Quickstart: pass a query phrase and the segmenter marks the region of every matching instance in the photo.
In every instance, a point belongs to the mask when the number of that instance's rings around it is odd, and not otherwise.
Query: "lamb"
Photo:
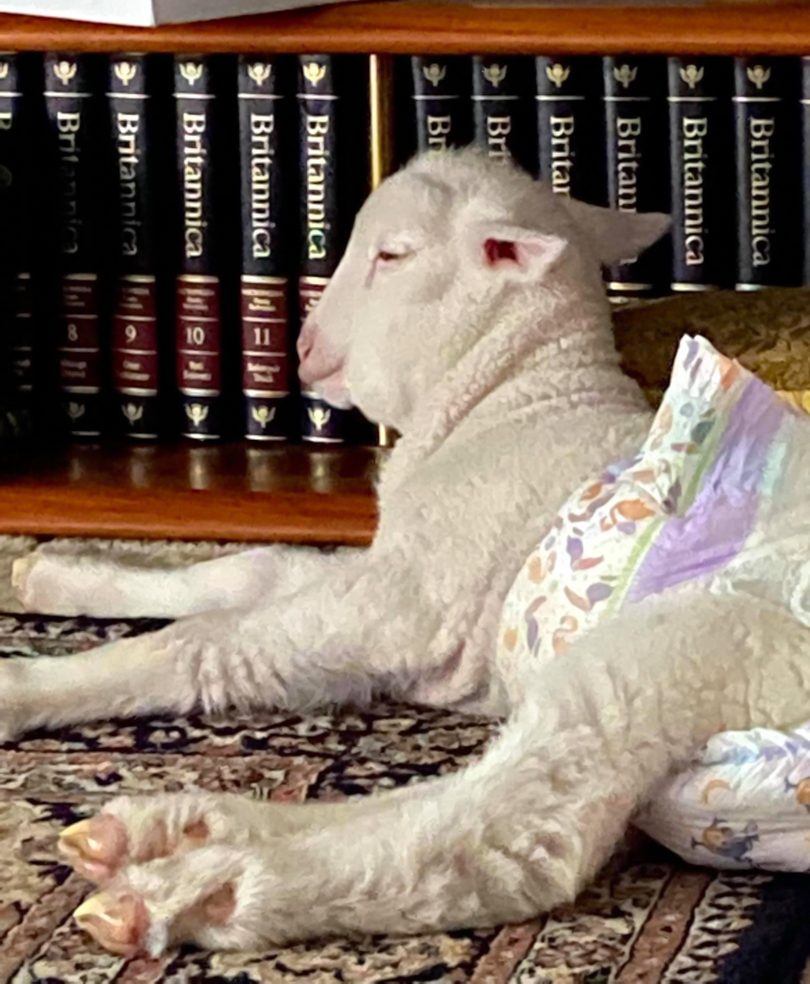
[[[76,870],[101,887],[76,913],[76,920],[106,948],[127,955],[189,941],[211,948],[245,948],[334,934],[422,932],[523,920],[576,896],[604,862],[650,787],[715,731],[800,719],[807,712],[807,629],[770,605],[713,596],[691,586],[645,602],[601,625],[550,666],[505,661],[497,643],[501,606],[516,574],[568,493],[600,467],[638,447],[651,416],[637,387],[618,368],[599,265],[640,253],[667,229],[665,216],[616,213],[561,198],[520,171],[466,151],[418,158],[379,187],[360,212],[345,257],[299,340],[301,381],[338,407],[352,404],[402,434],[379,481],[380,523],[371,548],[327,553],[283,546],[252,550],[169,573],[127,568],[91,557],[78,564],[42,548],[16,566],[15,583],[27,607],[56,612],[180,617],[165,629],[66,658],[0,662],[0,730],[5,738],[32,727],[66,724],[109,716],[271,706],[302,710],[323,702],[364,702],[379,694],[503,718],[501,733],[481,759],[458,774],[343,804],[275,804],[204,792],[115,799],[95,817],[64,830],[59,846]]]

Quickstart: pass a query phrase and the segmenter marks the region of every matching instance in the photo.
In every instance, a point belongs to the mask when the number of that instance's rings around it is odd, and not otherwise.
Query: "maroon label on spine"
[[[197,395],[217,395],[220,391],[221,355],[220,287],[218,278],[212,276],[192,275],[178,276],[176,292],[176,342],[177,358],[176,379],[179,389],[186,394]]]
[[[249,396],[283,396],[289,392],[288,314],[286,280],[277,277],[273,282],[262,283],[243,278],[241,286],[242,351],[242,385],[244,393]]]
[[[112,358],[114,384],[117,391],[124,394],[155,395],[158,389],[158,353],[156,285],[154,276],[121,277],[117,285],[112,337],[113,341]]]
[[[316,280],[313,278],[301,278],[299,281],[299,312],[302,325],[307,316],[316,306],[328,283],[328,279]]]
[[[30,273],[18,272],[15,277],[14,288],[12,334],[12,370],[15,389],[20,392],[27,392],[33,390],[33,333],[34,329],[31,278]]]
[[[313,393],[303,391],[302,396],[301,436],[304,441],[316,443],[343,443],[347,437],[349,412],[332,407]],[[316,306],[328,283],[327,278],[303,277],[299,279],[299,306],[301,323]]]
[[[62,279],[62,314],[58,346],[59,354],[59,376],[62,389],[66,391],[99,392],[101,381],[98,301],[98,288],[97,277],[93,274],[65,274]]]

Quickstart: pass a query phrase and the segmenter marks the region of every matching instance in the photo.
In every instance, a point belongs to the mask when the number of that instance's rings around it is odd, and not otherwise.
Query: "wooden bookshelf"
[[[429,53],[578,54],[641,53],[810,55],[810,4],[793,0],[684,0],[676,4],[563,0],[542,4],[522,0],[462,3],[457,0],[390,0],[356,3],[262,16],[142,29],[0,14],[0,50],[128,51],[151,52],[348,52],[390,54]],[[218,446],[131,447],[79,446],[6,455],[0,470],[0,533],[331,543],[368,544],[377,525],[372,481],[385,452],[359,449],[317,451],[299,447],[272,449],[237,444]]]
[[[377,523],[373,485],[384,451],[363,448],[314,450],[299,446],[267,448],[238,443],[218,445],[135,446],[95,445],[48,448],[5,455],[0,475],[0,534],[65,535],[317,543],[364,545],[371,541]]]
[[[52,20],[18,15],[0,15],[0,49],[10,50],[141,51],[279,52],[474,53],[635,53],[736,54],[743,52],[797,54],[810,53],[810,4],[793,0],[701,0],[661,5],[621,2],[531,4],[530,0],[497,3],[421,2],[414,0],[389,0],[375,3],[355,3],[267,15],[145,29]]]

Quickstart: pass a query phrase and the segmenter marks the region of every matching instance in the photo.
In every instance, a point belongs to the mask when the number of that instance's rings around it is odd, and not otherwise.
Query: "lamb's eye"
[[[411,255],[411,251],[407,250],[395,251],[382,249],[378,251],[376,258],[378,262],[388,264],[394,263],[402,260]]]

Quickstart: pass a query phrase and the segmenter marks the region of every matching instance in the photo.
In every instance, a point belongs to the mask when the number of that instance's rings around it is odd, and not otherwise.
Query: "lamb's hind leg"
[[[604,862],[651,785],[672,768],[684,762],[707,737],[720,729],[791,723],[808,714],[810,684],[810,632],[782,613],[748,599],[731,602],[696,593],[646,606],[605,626],[540,673],[527,666],[526,699],[484,759],[461,774],[433,782],[413,795],[384,796],[353,814],[352,823],[326,822],[286,834],[281,844],[259,837],[245,843],[210,845],[161,861],[128,866],[79,918],[104,943],[113,943],[103,927],[113,925],[134,949],[187,940],[210,946],[245,947],[356,931],[406,933],[517,921],[573,898]],[[217,879],[209,877],[213,860],[220,866]]]
[[[148,796],[121,796],[111,801],[96,815],[73,824],[60,833],[58,846],[60,851],[79,874],[96,884],[105,884],[126,866],[186,852],[204,845],[221,844],[243,848],[265,844],[269,846],[292,834],[337,825],[351,826],[357,816],[365,816],[378,804],[383,815],[388,811],[394,798],[408,799],[430,794],[429,783],[404,787],[383,796],[355,797],[345,801],[295,803],[258,801],[239,794],[215,794],[199,790],[173,794],[160,793]]]
[[[271,545],[174,568],[163,567],[136,560],[112,559],[108,553],[89,550],[79,556],[45,545],[15,562],[12,577],[13,585],[18,598],[26,610],[61,615],[89,615],[99,617],[132,617],[147,616],[171,618],[249,604],[292,594],[312,580],[331,577],[348,566],[362,551],[345,548],[332,552],[301,546]]]

